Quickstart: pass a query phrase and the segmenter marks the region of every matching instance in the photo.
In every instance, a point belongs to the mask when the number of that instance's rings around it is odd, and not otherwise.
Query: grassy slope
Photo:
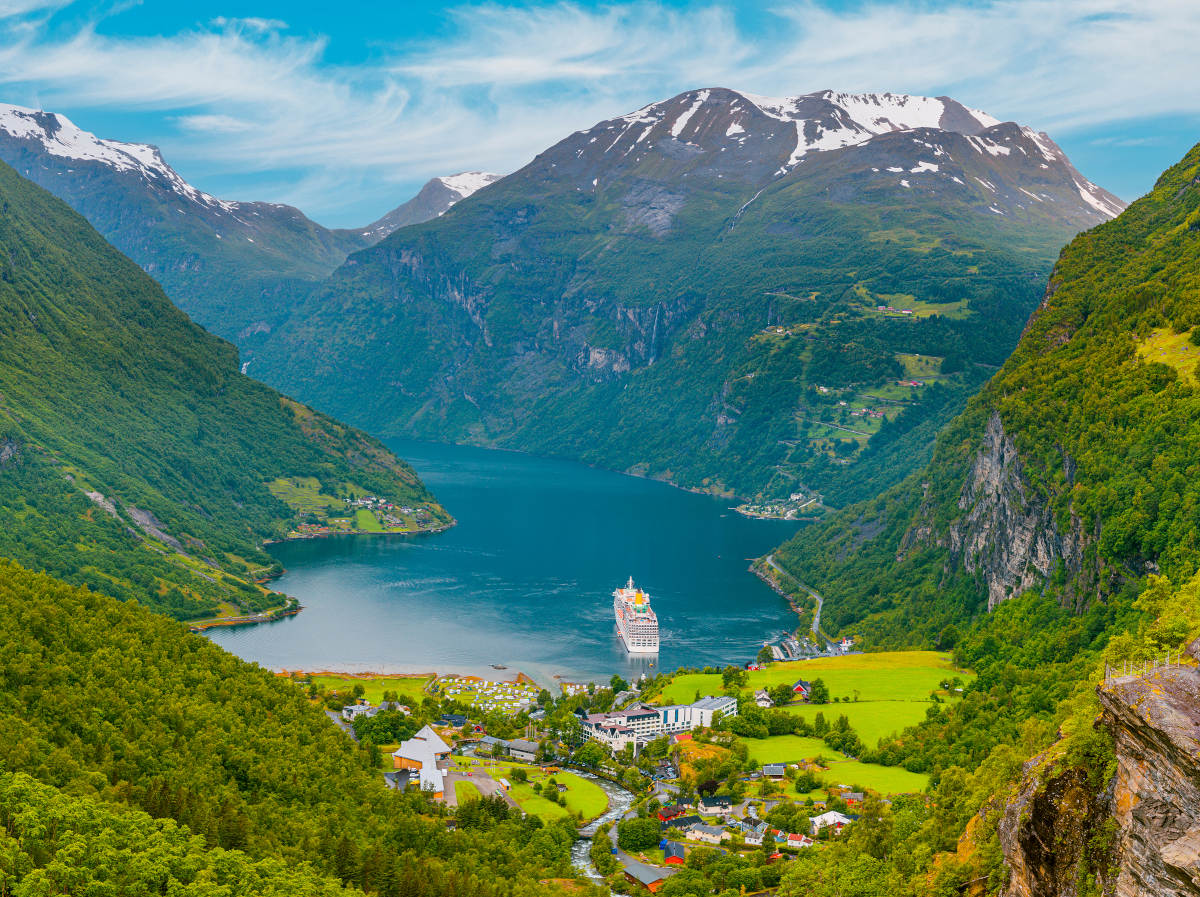
[[[345,481],[431,509],[439,521],[448,519],[411,470],[375,440],[312,411],[239,374],[235,349],[192,324],[139,268],[114,250],[65,204],[0,165],[0,192],[6,207],[0,231],[0,431],[0,552],[68,579],[142,601],[181,617],[207,615],[225,603],[253,610],[273,600],[246,582],[274,563],[257,547],[262,539],[283,534],[296,520],[294,511],[271,494],[266,485],[281,476],[315,476],[331,495]],[[101,493],[113,512],[85,497],[87,491]]]
[[[853,696],[856,690],[860,701],[927,701],[930,692],[936,690],[941,680],[957,676],[969,681],[971,674],[955,670],[948,655],[929,651],[872,653],[771,664],[765,669],[749,672],[745,692],[781,684],[791,684],[800,679],[813,680],[821,677],[829,687],[831,696]],[[661,703],[685,703],[693,701],[696,689],[703,695],[721,693],[721,676],[717,674],[688,674],[676,675],[662,692]],[[827,713],[839,705],[830,704],[824,708]]]

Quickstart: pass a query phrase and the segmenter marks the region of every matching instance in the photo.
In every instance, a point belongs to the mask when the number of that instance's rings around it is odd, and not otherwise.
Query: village
[[[434,677],[415,691],[374,702],[353,695],[331,715],[352,737],[378,746],[384,779],[392,789],[418,789],[456,813],[475,800],[498,800],[521,812],[550,820],[571,820],[587,843],[589,867],[629,889],[656,890],[699,850],[712,850],[750,862],[782,863],[841,835],[862,817],[923,791],[924,776],[858,761],[862,738],[880,731],[875,715],[896,712],[897,683],[904,682],[915,723],[929,705],[914,698],[929,685],[946,697],[922,694],[923,702],[953,699],[957,687],[944,658],[928,652],[861,655],[849,639],[835,643],[839,655],[808,660],[779,660],[765,655],[741,667],[684,671],[628,683],[616,676],[607,684],[561,683],[559,697],[527,681],[505,682],[465,676]]]

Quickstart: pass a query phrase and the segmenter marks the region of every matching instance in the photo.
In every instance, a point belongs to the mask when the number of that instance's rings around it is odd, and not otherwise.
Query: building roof
[[[733,703],[736,707],[736,699],[728,696],[706,696],[695,702],[690,706],[696,709],[705,710],[721,710]]]
[[[523,739],[513,739],[508,742],[509,749],[512,750],[532,753],[536,754],[539,749],[538,743]]]
[[[781,776],[785,775],[786,768],[784,764],[767,764],[762,767],[763,774],[767,776]]]
[[[691,831],[695,832],[699,832],[713,836],[719,836],[725,833],[725,828],[718,826],[713,826],[704,824],[700,824],[692,827]]]
[[[673,841],[668,841],[664,849],[664,858],[685,858],[686,850],[684,845]]]
[[[663,880],[674,874],[675,870],[652,866],[637,861],[630,858],[625,861],[624,866],[625,873],[647,886]]]
[[[833,825],[839,824],[844,825],[852,821],[851,819],[842,813],[835,811],[829,811],[816,817],[811,820],[813,824],[818,826]]]
[[[721,806],[730,804],[730,798],[725,795],[715,795],[708,797],[700,797],[700,806]]]

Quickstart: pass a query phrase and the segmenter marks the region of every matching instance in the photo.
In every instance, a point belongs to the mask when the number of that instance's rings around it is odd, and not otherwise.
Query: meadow
[[[965,684],[973,675],[954,669],[948,654],[928,651],[902,651],[861,654],[771,664],[765,669],[748,672],[746,691],[793,683],[799,679],[812,680],[821,677],[829,688],[831,696],[864,702],[875,701],[928,701],[929,694],[937,689],[942,679],[959,677]],[[714,695],[723,693],[721,674],[690,673],[677,676],[663,689],[659,704],[689,703],[695,699],[695,694]],[[827,717],[838,705],[824,707]]]
[[[527,813],[549,821],[575,812],[587,821],[604,813],[608,807],[608,798],[604,791],[593,782],[569,771],[548,772],[537,766],[529,766],[504,760],[483,760],[478,758],[457,756],[453,758],[454,765],[461,770],[476,768],[496,779],[506,778],[512,786],[508,794]],[[551,778],[568,789],[562,793],[566,806],[559,805],[535,793],[532,786],[540,785]],[[519,783],[512,778],[512,771],[519,768],[525,770],[528,777],[528,783]]]
[[[784,735],[760,739],[743,739],[751,758],[760,763],[794,763],[802,761],[816,761],[828,769],[816,772],[825,785],[841,785],[861,787],[887,794],[921,792],[928,783],[928,775],[909,772],[901,767],[889,767],[847,759],[817,738]],[[818,791],[811,796],[818,796],[824,792]]]
[[[363,698],[373,704],[378,704],[383,700],[384,691],[395,691],[402,703],[418,703],[425,697],[425,689],[433,680],[433,676],[411,675],[372,675],[338,674],[315,674],[310,677],[320,692],[349,691],[356,685],[360,685],[364,688]]]

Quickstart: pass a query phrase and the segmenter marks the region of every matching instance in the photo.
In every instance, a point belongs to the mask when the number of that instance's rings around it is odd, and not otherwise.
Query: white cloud
[[[328,64],[325,39],[286,33],[286,23],[263,19],[217,19],[195,30],[152,37],[114,37],[86,27],[64,36],[38,27],[36,15],[20,16],[55,4],[0,0],[0,84],[35,92],[43,106],[67,110],[86,127],[88,107],[162,112],[164,132],[154,140],[186,177],[262,172],[261,182],[278,185],[278,194],[250,197],[300,203],[320,216],[356,199],[381,196],[381,184],[411,184],[432,175],[466,169],[512,170],[567,133],[692,87],[723,85],[766,94],[792,94],[826,88],[947,94],[999,117],[1016,119],[1059,135],[1151,116],[1200,115],[1200,93],[1186,88],[1200,80],[1200,5],[1188,0],[1073,0],[978,0],[959,4],[906,0],[835,10],[810,0],[780,1],[751,33],[720,3],[682,10],[646,1],[591,9],[567,3],[518,8],[485,3],[453,10],[445,34],[418,44],[397,44],[356,68]]]

